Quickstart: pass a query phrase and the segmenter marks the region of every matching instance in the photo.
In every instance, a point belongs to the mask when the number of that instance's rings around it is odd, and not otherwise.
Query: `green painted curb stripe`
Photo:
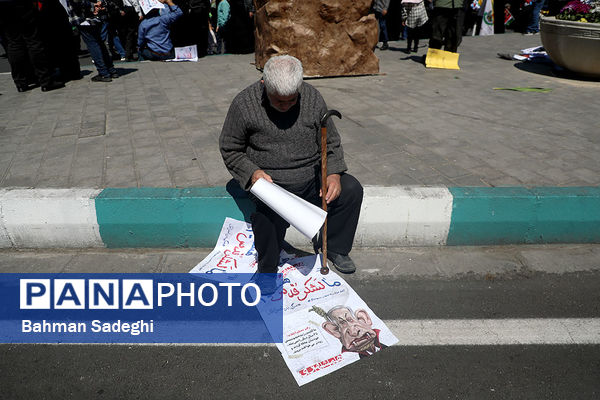
[[[447,245],[484,245],[538,243],[600,243],[600,187],[544,187],[528,189],[520,187],[485,188],[481,187],[450,187],[450,191],[453,196],[453,207]]]
[[[197,188],[181,189],[159,188],[125,188],[121,189],[111,188],[104,189],[95,199],[95,205],[100,234],[103,242],[108,248],[147,247],[214,247],[224,220],[228,216],[239,220],[248,219],[253,207],[252,202],[242,193],[234,191],[235,199],[223,186],[214,188]]]

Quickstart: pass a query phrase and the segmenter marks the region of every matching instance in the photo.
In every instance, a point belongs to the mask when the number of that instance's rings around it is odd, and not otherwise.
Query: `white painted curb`
[[[362,208],[354,243],[355,246],[372,247],[421,246],[431,246],[446,245],[451,219],[453,199],[452,195],[446,187],[387,187],[365,186]],[[296,246],[304,246],[311,245],[309,241],[295,229],[289,228],[285,240]]]
[[[95,198],[103,189],[0,189],[0,248],[72,248],[105,247],[100,235],[95,206]],[[392,247],[397,246],[437,246],[446,244],[451,218],[453,197],[447,188],[409,187],[382,187],[366,186],[364,190],[364,199],[354,245],[361,246]],[[297,246],[311,246],[311,242],[292,227],[287,231],[286,240]]]
[[[0,248],[46,248],[69,247],[81,248],[88,247],[104,247],[99,231],[96,215],[94,198],[100,193],[102,189],[0,189]]]

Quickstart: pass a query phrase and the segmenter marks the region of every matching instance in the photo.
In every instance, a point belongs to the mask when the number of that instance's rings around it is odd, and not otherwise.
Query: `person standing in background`
[[[0,22],[6,42],[6,49],[11,69],[11,74],[18,92],[24,92],[30,89],[28,79],[28,72],[32,66],[36,77],[44,92],[64,87],[64,83],[55,81],[52,76],[48,55],[39,30],[39,12],[32,2],[21,0],[0,0]]]
[[[432,31],[429,43],[429,48],[440,49],[444,46],[444,50],[456,53],[459,46],[462,40],[462,34],[464,19],[464,0],[434,0],[434,6],[432,20]]]
[[[424,0],[402,0],[402,25],[407,28],[407,53],[418,51],[418,47],[421,30],[420,28],[428,21],[428,18],[424,3]],[[414,48],[411,47],[414,42]]]
[[[227,27],[230,17],[230,6],[228,0],[220,0],[217,10],[217,26],[216,30],[217,38],[217,54],[224,54],[226,51],[226,42],[225,38],[227,34]]]
[[[388,35],[386,21],[386,16],[389,8],[390,0],[374,0],[373,9],[375,16],[378,21],[379,25],[379,37],[383,43],[380,49],[382,50],[386,50],[389,48],[388,43]]]

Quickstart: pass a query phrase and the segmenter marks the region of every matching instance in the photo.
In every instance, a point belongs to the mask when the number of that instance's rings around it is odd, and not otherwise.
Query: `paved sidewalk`
[[[391,42],[391,51],[379,52],[381,75],[346,78],[320,79],[309,81],[322,92],[330,108],[337,108],[344,118],[336,123],[342,135],[346,157],[351,172],[365,185],[486,186],[587,186],[600,184],[600,121],[597,117],[600,82],[555,78],[548,66],[530,65],[499,59],[496,52],[514,53],[523,48],[540,45],[540,37],[505,34],[488,37],[466,37],[461,48],[461,71],[427,70],[414,57],[399,50],[406,42]],[[253,65],[253,55],[227,55],[204,58],[197,63],[126,63],[118,65],[123,76],[111,83],[91,83],[89,75],[54,92],[42,93],[39,89],[17,94],[9,74],[0,74],[0,187],[71,188],[224,186],[230,178],[222,163],[218,148],[218,136],[230,102],[236,93],[260,77]],[[492,90],[496,87],[543,87],[552,89],[551,93],[527,93]],[[93,66],[83,66],[83,70],[95,73]],[[419,56],[427,50],[422,46]]]

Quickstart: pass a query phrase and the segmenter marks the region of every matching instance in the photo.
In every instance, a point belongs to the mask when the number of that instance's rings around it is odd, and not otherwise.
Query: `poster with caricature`
[[[283,342],[276,345],[299,386],[303,385],[361,359],[372,355],[399,341],[348,284],[332,270],[325,276],[320,273],[320,257],[315,255],[299,258],[282,252],[278,272],[282,274],[283,285],[277,289],[273,295],[263,297],[260,303],[283,299]],[[256,272],[256,253],[253,243],[253,233],[249,224],[227,218],[214,251],[190,272]],[[254,256],[254,264],[248,261]],[[259,304],[259,311],[263,312]]]

